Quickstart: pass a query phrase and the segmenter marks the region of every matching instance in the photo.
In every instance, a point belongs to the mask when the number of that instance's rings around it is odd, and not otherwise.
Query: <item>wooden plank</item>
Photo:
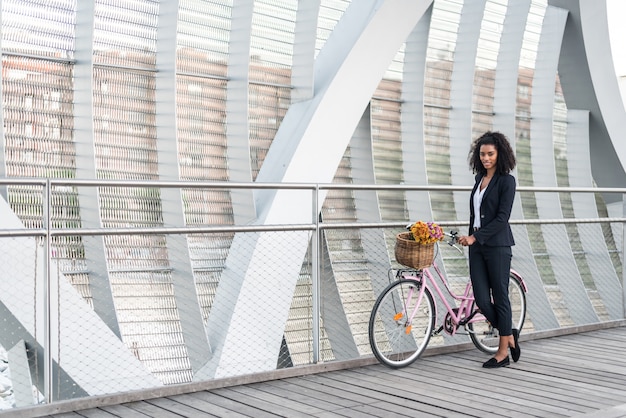
[[[145,418],[149,416],[140,412],[127,407],[124,405],[114,405],[112,406],[100,407],[99,409],[104,410],[118,417],[129,418]]]
[[[103,410],[96,408],[93,409],[90,409],[82,411],[79,412],[79,415],[86,418],[114,418],[118,416]]]
[[[201,397],[197,396],[194,394],[185,394],[168,397],[169,399],[195,409],[207,412],[214,416],[218,416],[222,418],[238,418],[247,417],[248,415],[236,412],[237,404],[233,403],[228,408],[209,402]]]
[[[140,401],[136,402],[126,403],[125,406],[129,408],[154,418],[171,418],[180,416],[182,417],[184,415],[177,414],[152,404],[145,401]]]
[[[465,370],[463,375],[458,378],[461,388],[465,387],[469,395],[480,393],[480,398],[489,403],[501,401],[509,402],[515,410],[523,410],[527,414],[559,416],[567,415],[567,411],[572,410],[583,413],[588,408],[570,404],[568,396],[556,397],[549,402],[544,399],[547,393],[540,383],[526,382],[522,379],[523,374],[518,369],[508,368],[491,370],[483,369]],[[447,376],[460,368],[444,364],[434,363],[431,366],[424,366],[426,374]],[[473,382],[468,387],[465,382]],[[440,383],[445,386],[445,380]]]
[[[626,373],[626,368],[614,360],[612,364],[608,362],[602,357],[596,358],[592,352],[579,351],[575,356],[568,356],[559,350],[554,350],[547,346],[527,350],[527,354],[532,354],[532,359],[528,359],[519,363],[520,367],[531,366],[541,369],[550,374],[556,374],[565,378],[569,378],[575,380],[582,380],[589,383],[619,389],[623,387],[624,379],[623,377]]]
[[[494,408],[475,396],[468,396],[450,389],[437,390],[432,384],[429,376],[418,377],[420,379],[403,378],[401,370],[391,370],[381,373],[379,369],[372,373],[366,373],[367,370],[361,370],[345,371],[353,374],[349,378],[353,384],[363,387],[374,386],[382,392],[410,399],[420,404],[428,404],[434,406],[444,407],[448,410],[460,413],[466,412],[468,408],[477,411],[480,416],[486,416]],[[510,416],[514,413],[512,409],[494,413],[494,416]],[[419,411],[419,404],[415,407]]]
[[[528,393],[534,397],[536,402],[548,402],[554,405],[569,405],[568,410],[583,412],[579,409],[589,410],[591,408],[601,406],[601,399],[612,401],[612,394],[603,393],[602,385],[598,386],[596,381],[592,379],[585,380],[584,375],[571,376],[568,371],[558,367],[547,367],[528,360],[512,366],[523,372],[517,378],[519,385],[520,392]]]
[[[355,400],[364,399],[359,403],[362,405],[384,402],[390,404],[397,404],[402,403],[409,408],[414,408],[419,405],[410,400],[401,398],[398,399],[380,391],[375,388],[365,388],[357,386],[351,381],[343,381],[332,378],[331,374],[323,374],[325,375],[311,376],[306,380],[322,386],[335,393],[339,393],[344,397]],[[425,404],[424,409],[428,409],[432,415],[437,416],[441,415],[442,409],[437,407],[431,407]]]
[[[481,415],[491,413],[513,417],[520,416],[520,406],[527,406],[523,399],[518,398],[516,393],[517,389],[489,379],[480,383],[467,377],[457,376],[450,378],[439,378],[436,369],[432,372],[425,372],[429,379],[428,381],[429,387],[423,396],[434,396],[435,392],[441,400],[453,396],[456,401],[480,413]],[[530,414],[541,414],[547,412],[543,409],[532,405],[528,408],[524,408],[523,416]],[[550,409],[555,417],[562,415],[559,408],[555,407]],[[493,404],[503,405],[499,410],[493,412]],[[471,382],[470,386],[466,382]]]
[[[302,417],[311,416],[297,410],[297,404],[292,408],[282,405],[279,398],[266,396],[261,392],[246,385],[247,386],[240,386],[215,390],[214,392],[220,395],[237,401],[242,404],[247,405],[268,413],[272,413],[277,416]]]
[[[226,410],[234,411],[245,416],[253,416],[256,418],[273,418],[277,416],[270,412],[265,411],[255,407],[242,403],[238,397],[232,398],[222,396],[215,390],[211,391],[203,391],[195,392],[189,395],[215,406],[223,410],[228,411]]]
[[[526,373],[524,369],[520,368],[519,363],[514,366],[508,368],[506,372],[500,373],[498,371],[486,372],[465,371],[465,378],[460,381],[472,381],[476,387],[485,387],[496,386],[495,391],[501,392],[500,388],[505,391],[509,392],[513,391],[516,395],[516,397],[536,400],[546,393],[546,388],[553,388],[556,394],[553,399],[556,401],[552,404],[558,408],[563,408],[570,405],[571,392],[571,388],[561,388],[563,383],[558,381],[557,377],[549,375]],[[460,367],[438,362],[434,362],[423,367],[427,373],[445,376],[455,372]],[[594,401],[594,397],[590,397],[589,401]],[[558,409],[553,412],[558,414],[560,409]],[[554,386],[558,383],[562,384],[559,386]]]
[[[331,404],[336,408],[349,408],[358,406],[368,399],[363,396],[356,396],[360,399],[353,399],[353,397],[346,397],[344,393],[334,391],[322,385],[311,382],[303,381],[299,379],[290,378],[290,379],[268,382],[268,385],[274,388],[279,393],[285,392],[289,393],[294,392],[302,396],[306,396],[312,402],[323,402]]]
[[[323,411],[329,411],[346,407],[342,405],[341,397],[324,395],[289,383],[284,381],[271,382],[257,386],[258,389],[270,394],[280,397],[290,402],[294,402],[301,406],[304,405],[314,407],[309,413],[319,413]]]
[[[175,413],[188,418],[213,418],[218,416],[211,413],[194,408],[176,401],[170,398],[157,398],[155,399],[145,401],[162,409],[170,412]]]
[[[189,393],[172,393],[164,397],[129,403],[127,398],[121,405],[96,407],[65,414],[51,415],[54,418],[103,417],[138,418],[149,417],[242,417],[269,418],[278,416],[327,418],[340,417],[492,417],[626,417],[626,325],[596,329],[582,333],[556,336],[552,333],[544,333],[548,338],[536,339],[536,333],[521,338],[522,359],[508,367],[497,369],[484,369],[480,366],[489,356],[475,349],[449,351],[443,354],[425,356],[406,368],[394,370],[381,365],[364,363],[352,368],[339,368],[331,365],[322,373],[306,373],[300,376],[287,375],[283,379],[249,383],[242,385],[208,389],[190,385]],[[8,413],[8,417],[20,415]]]
[[[399,387],[392,385],[382,383],[389,381],[384,377],[386,369],[380,369],[383,370],[375,379],[369,379],[365,381],[362,379],[357,379],[355,375],[346,376],[347,371],[334,372],[324,376],[325,383],[343,391],[348,391],[366,394],[370,399],[369,404],[374,400],[391,403],[395,403],[400,398],[412,401],[412,409],[416,411],[426,411],[430,410],[435,414],[450,413],[450,411],[460,413],[467,409],[467,405],[460,403],[454,398],[450,400],[450,392],[445,396],[436,394],[435,399],[426,395],[426,387],[422,387],[422,391],[417,391],[418,388]],[[323,378],[318,376],[310,376],[309,380]],[[477,402],[471,399],[470,402]],[[396,378],[391,380],[400,380]],[[441,406],[445,403],[445,407]]]

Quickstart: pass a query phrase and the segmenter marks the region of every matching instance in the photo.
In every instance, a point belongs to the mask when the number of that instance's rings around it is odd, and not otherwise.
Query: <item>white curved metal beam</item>
[[[336,169],[369,101],[393,58],[430,4],[432,0],[361,0],[350,5],[316,60],[313,99],[292,105],[282,123],[257,178],[257,182],[296,182],[331,183]],[[301,233],[300,239],[287,242],[274,234],[239,234],[235,237],[210,315],[207,330],[214,351],[212,359],[196,377],[221,377],[237,373],[240,367],[251,373],[275,369],[275,357],[279,351],[294,289],[308,245],[307,234]],[[312,204],[312,193],[282,190],[261,192],[255,196],[258,223],[309,223]],[[280,280],[272,290],[276,302],[271,309],[251,302],[275,280],[259,280],[268,250],[280,255],[272,269],[282,272]],[[241,344],[238,336],[246,334],[247,344]]]
[[[560,49],[568,14],[567,10],[549,6],[547,7],[538,48],[532,88],[531,125],[531,137],[533,141],[531,153],[533,184],[538,187],[558,187],[554,153],[553,130],[553,101],[557,72],[558,58],[554,52]],[[570,320],[577,325],[599,321],[587,294],[577,267],[564,225],[542,225],[543,236],[553,272],[565,304],[569,309],[563,313],[564,321]],[[558,193],[536,193],[536,202],[539,219],[560,219],[563,215]]]
[[[519,0],[509,4],[501,37],[495,77],[493,130],[507,134],[511,140],[511,145],[515,147],[516,114],[519,66],[525,28],[532,0]],[[533,291],[527,294],[528,308],[534,328],[538,330],[559,328],[558,322],[550,304],[549,299],[544,289],[531,247],[529,235],[525,225],[514,225],[513,228],[516,244],[514,249],[513,266],[517,271],[523,272],[524,280]],[[517,197],[514,202],[512,213],[512,219],[524,219],[521,198]]]
[[[608,30],[606,2],[591,0],[549,0],[549,4],[569,11],[569,16],[565,30],[558,67],[560,79],[567,107],[571,109],[586,109],[590,110],[589,130],[592,171],[596,184],[601,187],[622,187],[626,182],[626,115],[617,79],[615,75]],[[616,199],[622,200],[620,196],[612,196]]]

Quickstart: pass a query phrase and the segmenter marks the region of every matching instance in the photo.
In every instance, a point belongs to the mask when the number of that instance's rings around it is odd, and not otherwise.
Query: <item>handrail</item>
[[[198,181],[126,180],[91,179],[31,178],[0,178],[0,185],[37,185],[44,186],[48,183],[52,186],[103,187],[148,187],[171,188],[206,188],[229,189],[276,189],[299,190],[387,190],[410,191],[466,191],[471,190],[472,186],[426,185],[392,184],[377,184],[373,185],[324,183],[288,183],[254,182]],[[606,193],[615,193],[626,194],[626,188],[586,187],[551,187],[517,186],[516,191],[521,192]]]
[[[325,230],[352,229],[375,229],[405,228],[407,221],[382,222],[323,222],[317,214],[325,192],[333,190],[354,190],[418,192],[469,192],[472,188],[467,186],[425,185],[370,185],[302,183],[253,183],[135,180],[96,180],[24,178],[2,178],[0,186],[23,185],[42,187],[42,211],[41,216],[43,227],[19,229],[0,229],[0,237],[43,237],[46,255],[45,278],[44,320],[47,328],[44,337],[44,350],[48,353],[52,343],[49,329],[53,326],[53,319],[58,316],[57,307],[52,306],[51,291],[58,285],[50,272],[51,237],[74,236],[140,235],[159,234],[163,235],[233,233],[291,231],[311,231],[312,258],[311,262],[313,337],[313,363],[320,362],[320,298],[319,284],[322,272],[319,260],[321,252],[321,233]],[[52,197],[55,187],[138,187],[192,189],[223,189],[276,190],[309,190],[312,194],[311,221],[302,223],[159,227],[55,228],[52,224]],[[603,218],[513,219],[509,223],[516,225],[575,224],[592,223],[620,223],[626,227],[626,217],[607,217]],[[626,195],[626,188],[556,187],[517,187],[517,192],[546,193],[615,193]],[[52,402],[52,360],[47,354],[44,358],[44,389],[46,402]],[[459,227],[468,225],[468,221],[436,220],[443,227]],[[626,271],[624,278],[624,299],[626,299]],[[623,303],[624,314],[626,317],[626,303]]]

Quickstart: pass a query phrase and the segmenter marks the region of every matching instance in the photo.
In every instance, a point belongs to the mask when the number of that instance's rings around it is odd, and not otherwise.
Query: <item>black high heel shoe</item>
[[[518,340],[519,338],[519,330],[513,328],[512,333],[512,334],[514,338],[514,346],[510,348],[511,356],[514,362],[516,362],[520,359],[521,351]]]

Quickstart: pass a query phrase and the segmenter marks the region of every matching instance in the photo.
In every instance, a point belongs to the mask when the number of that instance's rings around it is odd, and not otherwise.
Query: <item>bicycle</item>
[[[420,269],[406,268],[398,269],[395,275],[396,279],[389,284],[378,297],[371,312],[368,329],[370,346],[374,355],[379,362],[391,368],[400,368],[412,364],[423,353],[432,337],[444,331],[450,335],[455,335],[460,327],[464,328],[473,344],[480,350],[491,355],[497,351],[499,339],[498,331],[492,327],[480,312],[474,301],[469,278],[462,294],[457,294],[451,288],[437,264],[433,261],[432,267],[450,296],[456,301],[458,306],[452,306],[447,300],[429,268]],[[520,274],[511,269],[509,284],[509,290],[513,319],[513,327],[521,332],[526,314],[526,296],[527,288]],[[434,330],[437,320],[437,308],[432,290],[439,296],[447,312],[438,329]],[[447,244],[464,253],[456,244],[458,232],[453,231],[444,234],[449,237]]]

